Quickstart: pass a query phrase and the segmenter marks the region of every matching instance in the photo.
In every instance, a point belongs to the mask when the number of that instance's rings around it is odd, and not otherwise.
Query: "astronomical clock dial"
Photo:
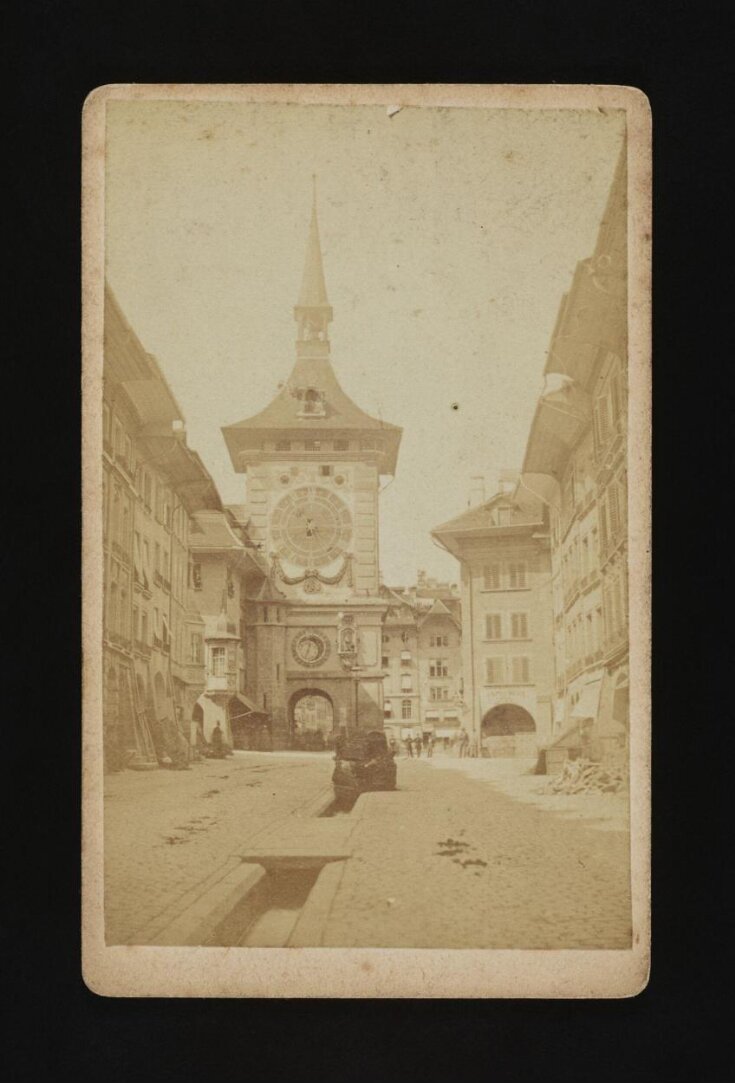
[[[273,512],[271,522],[271,536],[274,547],[281,558],[305,568],[317,568],[329,564],[339,556],[349,544],[352,534],[352,519],[348,509],[341,499],[329,491],[316,485],[292,490],[277,505]]]
[[[307,630],[297,636],[292,645],[292,652],[297,663],[308,666],[315,666],[325,661],[330,652],[330,643],[322,634],[314,630]]]

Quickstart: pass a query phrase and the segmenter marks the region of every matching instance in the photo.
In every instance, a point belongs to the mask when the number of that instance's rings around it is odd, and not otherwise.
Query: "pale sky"
[[[578,261],[591,254],[624,133],[624,111],[406,108],[390,119],[384,107],[145,101],[108,102],[106,215],[108,281],[145,349],[156,356],[186,417],[188,443],[200,453],[226,503],[245,503],[245,477],[233,471],[220,429],[262,410],[288,377],[295,358],[293,310],[302,274],[311,202],[311,174],[318,174],[319,219],[327,289],[335,314],[330,330],[333,368],[344,389],[365,411],[404,428],[395,479],[381,496],[381,568],[387,584],[411,584],[419,569],[456,583],[459,565],[430,541],[429,530],[466,509],[472,475],[485,474],[489,498],[503,469],[520,467],[558,307]]]

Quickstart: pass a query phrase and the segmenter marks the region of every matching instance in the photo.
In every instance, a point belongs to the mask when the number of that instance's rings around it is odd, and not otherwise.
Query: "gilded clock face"
[[[327,490],[316,486],[309,486],[293,490],[280,501],[274,510],[271,521],[271,534],[274,547],[282,558],[303,567],[316,568],[328,564],[339,556],[349,544],[352,534],[352,522],[349,510],[341,499]]]

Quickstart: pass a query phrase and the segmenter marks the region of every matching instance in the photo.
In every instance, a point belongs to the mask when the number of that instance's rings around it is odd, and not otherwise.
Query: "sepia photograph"
[[[633,996],[645,986],[649,966],[650,550],[650,111],[635,88],[581,86],[108,86],[92,92],[84,115],[84,973],[90,988],[108,996]]]

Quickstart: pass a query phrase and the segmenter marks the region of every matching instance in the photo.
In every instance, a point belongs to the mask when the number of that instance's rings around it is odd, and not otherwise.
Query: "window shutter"
[[[494,590],[500,588],[500,566],[497,564],[485,565],[483,569],[484,585],[484,589]]]

